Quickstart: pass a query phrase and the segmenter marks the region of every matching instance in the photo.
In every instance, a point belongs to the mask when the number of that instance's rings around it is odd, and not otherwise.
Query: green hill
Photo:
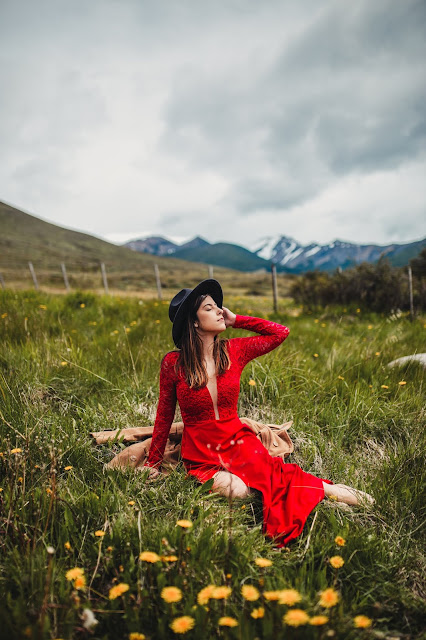
[[[216,243],[216,244],[179,250],[176,252],[175,256],[181,259],[202,262],[208,264],[216,265],[239,270],[246,272],[251,272],[262,269],[270,270],[270,261],[264,260],[243,247],[228,243]]]

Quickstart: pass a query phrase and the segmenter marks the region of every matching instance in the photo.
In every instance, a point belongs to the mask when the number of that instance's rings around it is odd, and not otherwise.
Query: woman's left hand
[[[234,326],[236,315],[227,308],[226,307],[222,307],[223,312],[223,316],[225,323],[226,327],[233,326]]]

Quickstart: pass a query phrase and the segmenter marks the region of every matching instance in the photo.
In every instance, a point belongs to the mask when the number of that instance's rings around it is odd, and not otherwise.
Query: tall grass
[[[4,291],[0,298],[0,389],[1,481],[0,638],[128,638],[134,632],[152,639],[182,637],[169,627],[176,618],[189,615],[194,625],[183,638],[421,638],[425,613],[424,502],[424,370],[415,362],[397,370],[386,366],[393,358],[425,350],[426,318],[388,317],[335,307],[313,315],[282,301],[282,313],[272,315],[264,298],[231,298],[224,303],[234,311],[275,320],[291,327],[289,339],[277,350],[249,364],[242,375],[239,415],[277,424],[293,418],[294,455],[288,460],[319,476],[369,491],[377,498],[374,508],[344,508],[324,500],[310,517],[301,537],[286,550],[279,550],[261,535],[260,503],[256,497],[230,503],[186,475],[183,466],[151,483],[141,472],[105,471],[104,464],[124,446],[118,442],[95,448],[88,433],[95,430],[152,424],[157,409],[159,364],[164,353],[172,349],[167,303],[96,296],[85,291],[59,297],[41,293]],[[292,626],[286,613],[299,610],[329,618],[325,624]],[[202,588],[210,584],[230,586],[232,593],[224,599],[211,598],[204,606],[196,598]],[[265,591],[296,589],[302,598],[294,606],[266,599]],[[320,605],[320,593],[330,586],[339,594],[339,603],[328,609]],[[164,586],[178,586],[183,598],[168,604],[161,595]],[[254,585],[260,597],[252,602],[241,595],[241,585]],[[81,568],[86,585],[66,578],[67,570]],[[356,615],[368,616],[373,624],[364,630],[355,626]],[[161,559],[151,564],[138,558],[142,551],[155,552]],[[111,600],[111,587],[125,583],[130,588]],[[272,560],[271,567],[260,568],[254,561],[258,556]],[[339,554],[345,565],[335,570],[328,560]],[[87,611],[92,611],[99,623],[87,630]],[[224,615],[238,624],[231,628],[218,624]],[[191,520],[193,526],[186,529],[175,524],[181,519]],[[335,544],[336,535],[347,540],[343,548]],[[229,329],[229,337],[248,333]]]

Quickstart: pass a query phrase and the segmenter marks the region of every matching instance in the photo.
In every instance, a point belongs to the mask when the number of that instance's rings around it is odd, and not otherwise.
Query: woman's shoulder
[[[165,354],[162,360],[162,364],[164,363],[169,364],[173,363],[174,364],[176,362],[179,355],[180,351],[175,350],[169,352]]]

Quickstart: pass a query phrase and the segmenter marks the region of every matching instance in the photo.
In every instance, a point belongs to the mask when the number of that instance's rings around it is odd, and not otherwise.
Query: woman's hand
[[[145,465],[141,466],[143,467],[137,467],[138,471],[143,472],[148,470],[149,472],[148,478],[151,480],[157,478],[160,474],[160,472],[156,468]]]
[[[222,307],[223,312],[223,316],[225,323],[226,327],[233,326],[234,326],[235,321],[236,317],[236,314],[232,313],[228,308],[224,307]]]

